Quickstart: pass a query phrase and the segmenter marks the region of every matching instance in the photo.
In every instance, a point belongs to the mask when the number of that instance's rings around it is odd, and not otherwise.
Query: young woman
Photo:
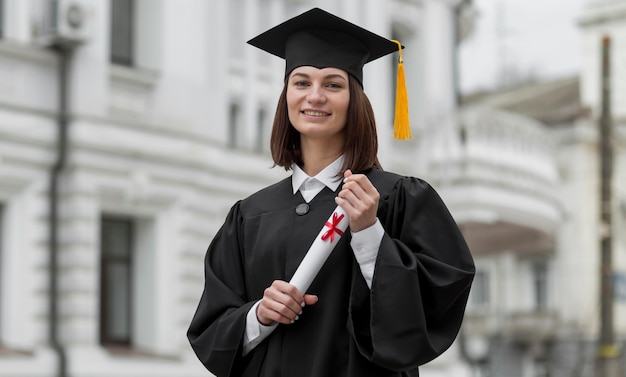
[[[474,271],[473,261],[460,231],[436,192],[423,180],[383,171],[377,159],[377,138],[373,110],[362,88],[362,67],[367,62],[397,50],[396,44],[324,11],[315,8],[272,29],[249,42],[286,60],[286,82],[279,100],[271,140],[271,149],[275,164],[293,172],[292,176],[235,203],[205,255],[205,288],[187,335],[199,359],[215,376],[352,376],[418,376],[418,366],[435,358],[450,346],[459,330]],[[306,293],[287,283],[335,207],[340,206],[348,216],[349,225]]]

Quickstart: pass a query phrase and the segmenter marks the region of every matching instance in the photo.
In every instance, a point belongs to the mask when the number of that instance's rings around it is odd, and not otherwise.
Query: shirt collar
[[[344,156],[342,155],[322,170],[316,176],[312,177],[323,183],[323,184],[334,192],[339,186],[342,180],[341,178],[337,176],[340,172],[344,161]],[[302,185],[309,177],[297,164],[293,164],[292,169],[293,172],[292,177],[292,185],[294,194],[299,190]]]

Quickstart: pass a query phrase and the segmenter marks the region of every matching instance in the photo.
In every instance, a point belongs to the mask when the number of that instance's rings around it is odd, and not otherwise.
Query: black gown
[[[340,240],[307,292],[319,296],[319,302],[305,308],[299,320],[291,325],[281,325],[246,356],[241,355],[247,312],[276,278],[289,281],[309,247],[336,206],[334,199],[338,192],[325,188],[309,203],[311,211],[300,217],[294,208],[305,201],[299,192],[293,195],[290,177],[264,189],[235,204],[208,249],[205,259],[205,284],[203,293],[187,334],[192,347],[202,363],[218,377],[234,376],[347,377],[418,376],[418,366],[435,358],[449,347],[459,331],[474,272],[473,260],[458,227],[434,189],[422,180],[373,169],[366,173],[380,194],[378,217],[385,231],[377,258],[370,291],[351,250],[349,230]]]

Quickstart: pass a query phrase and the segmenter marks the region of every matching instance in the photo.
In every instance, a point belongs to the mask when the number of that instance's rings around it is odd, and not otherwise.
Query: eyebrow
[[[346,78],[340,74],[330,74],[325,76],[324,75],[324,79],[334,79],[339,78],[345,80],[346,80]],[[292,76],[293,77],[299,76],[305,78],[310,79],[311,76],[308,74],[299,72],[295,72]]]

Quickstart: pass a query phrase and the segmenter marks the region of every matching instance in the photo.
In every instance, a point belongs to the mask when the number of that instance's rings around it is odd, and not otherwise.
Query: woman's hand
[[[361,174],[354,174],[348,169],[344,174],[344,184],[335,201],[347,214],[349,218],[349,227],[352,232],[356,232],[368,228],[376,223],[376,217],[380,195],[376,189],[365,175]]]
[[[264,325],[270,325],[274,323],[290,324],[299,318],[305,305],[314,305],[318,300],[317,296],[308,294],[302,295],[296,287],[284,281],[279,280],[275,280],[270,287],[266,288],[262,299],[257,307],[256,315],[260,323]]]

